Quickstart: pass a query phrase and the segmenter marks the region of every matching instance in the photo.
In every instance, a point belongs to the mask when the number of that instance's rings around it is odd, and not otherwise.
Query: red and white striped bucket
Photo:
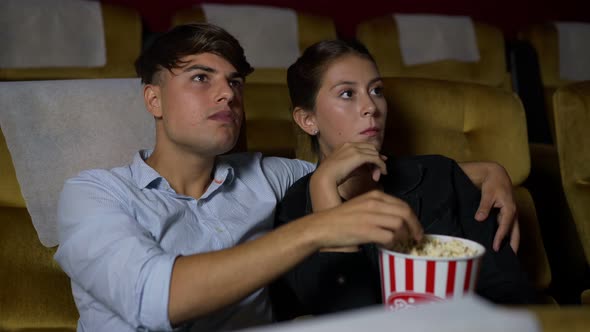
[[[444,242],[455,239],[476,250],[476,256],[449,258],[429,257],[404,254],[380,248],[380,267],[382,296],[384,304],[391,310],[398,310],[425,303],[437,302],[471,293],[474,291],[478,276],[482,256],[485,252],[485,248],[478,243],[465,239],[440,235],[426,235]]]

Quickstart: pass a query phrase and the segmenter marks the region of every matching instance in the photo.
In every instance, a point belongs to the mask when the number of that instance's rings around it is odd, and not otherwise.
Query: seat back
[[[99,67],[56,67],[34,68],[0,68],[0,81],[25,80],[42,80],[88,78],[116,78],[135,77],[134,62],[140,53],[142,45],[142,26],[139,14],[132,9],[109,4],[101,4],[106,54],[106,65]],[[31,38],[26,35],[22,38]],[[52,4],[47,2],[48,7]]]
[[[477,83],[511,90],[511,82],[506,63],[504,39],[501,30],[495,27],[478,22],[474,22],[474,30],[480,57],[478,62],[465,62],[453,60],[447,60],[408,66],[403,63],[400,47],[400,37],[397,25],[392,15],[388,15],[361,22],[357,28],[357,37],[368,49],[372,53],[383,77],[407,77],[437,79],[462,82]]]
[[[153,135],[153,128],[149,133],[141,132],[133,134],[133,126],[142,127],[136,117],[125,117],[124,112],[131,113],[135,110],[146,117],[148,122],[154,122],[145,112],[141,95],[141,87],[138,79],[93,79],[88,80],[17,81],[0,82],[0,123],[4,133],[0,135],[0,181],[3,185],[0,191],[0,303],[0,330],[61,331],[75,331],[79,317],[73,299],[69,279],[53,259],[56,248],[55,227],[56,203],[65,178],[92,166],[83,164],[88,160],[105,157],[88,148],[88,143],[93,142],[99,145],[112,138],[131,134],[124,141],[140,140],[140,137]],[[117,130],[96,121],[104,113],[104,122],[127,123]],[[104,145],[104,149],[114,151],[125,146],[128,142],[113,142],[113,145]],[[33,161],[25,158],[26,151],[31,151],[35,157]],[[111,107],[123,99],[118,108]],[[79,127],[94,128],[79,131]],[[93,167],[105,166],[97,163]],[[124,160],[131,158],[130,153]],[[42,197],[36,197],[38,191]]]
[[[555,124],[553,108],[553,95],[557,88],[576,82],[561,76],[559,36],[558,29],[554,23],[545,23],[541,24],[534,24],[522,29],[518,35],[519,39],[530,44],[536,52],[538,60],[542,84],[543,85],[546,115],[553,140],[555,140]]]
[[[25,208],[26,204],[21,192],[9,150],[6,144],[5,138],[0,130],[0,206],[5,207],[16,207]]]
[[[554,105],[553,109],[555,122],[556,136],[556,142],[562,182],[568,204],[582,244],[587,263],[590,264],[590,135],[586,132],[590,124],[590,81],[572,84],[559,88],[554,95],[553,100]]]
[[[40,243],[30,217],[26,209],[0,206],[0,284],[0,331],[76,331],[77,321],[79,317],[72,295],[69,279],[53,259],[56,248],[47,248]]]
[[[291,106],[286,81],[287,68],[266,68],[257,68],[247,79],[244,91],[244,104],[246,119],[245,127],[247,147],[249,151],[263,152],[264,154],[288,157],[295,157],[296,133],[292,122],[290,110]],[[333,39],[337,37],[332,18],[310,15],[297,12],[298,44],[300,52],[314,43],[327,39]],[[202,7],[195,7],[177,12],[173,18],[173,25],[187,24],[193,22],[207,22]],[[272,48],[267,51],[272,52]]]

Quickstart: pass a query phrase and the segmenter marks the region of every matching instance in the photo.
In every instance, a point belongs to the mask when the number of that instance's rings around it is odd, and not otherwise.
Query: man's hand
[[[376,243],[387,248],[391,248],[395,242],[412,239],[420,242],[424,233],[421,225],[410,206],[400,199],[376,190],[374,190],[354,198],[334,208],[313,214],[306,218],[312,225],[314,237],[320,242],[316,244],[319,249],[326,248],[334,248],[352,246],[368,243]]]
[[[492,208],[499,208],[498,221],[499,226],[494,238],[493,249],[497,251],[499,249],[501,242],[510,231],[510,244],[515,253],[518,251],[520,236],[517,209],[513,194],[513,186],[510,178],[504,167],[497,163],[491,162],[471,162],[459,164],[462,169],[475,184],[480,187],[482,194],[480,204],[475,216],[475,220],[483,221],[487,218]]]

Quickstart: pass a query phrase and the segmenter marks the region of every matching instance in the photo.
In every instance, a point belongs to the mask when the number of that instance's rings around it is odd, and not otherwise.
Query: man
[[[302,161],[263,157],[259,154],[224,155],[236,144],[243,119],[242,88],[246,76],[252,71],[238,42],[224,30],[208,24],[178,26],[157,39],[137,60],[136,69],[144,84],[143,94],[147,110],[154,116],[156,123],[156,144],[153,151],[140,151],[130,165],[109,170],[88,170],[66,181],[60,199],[58,214],[60,245],[55,258],[71,279],[74,296],[80,315],[78,331],[116,331],[189,329],[210,330],[235,329],[272,322],[272,313],[264,286],[312,253],[324,248],[356,245],[372,242],[389,247],[394,241],[422,237],[422,230],[411,209],[398,199],[379,192],[372,192],[352,200],[336,208],[311,215],[271,232],[275,206],[292,183],[313,169],[313,165]],[[476,178],[500,178],[500,188],[487,195],[482,211],[487,214],[492,203],[505,205],[504,214],[511,220],[515,209],[511,198],[510,183],[502,169],[489,171],[490,165],[469,164],[466,172]],[[498,194],[505,199],[493,199]]]

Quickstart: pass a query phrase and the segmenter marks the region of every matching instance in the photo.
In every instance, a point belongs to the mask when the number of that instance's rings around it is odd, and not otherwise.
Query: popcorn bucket
[[[424,235],[429,238],[437,239],[441,242],[447,242],[454,239],[459,240],[462,244],[475,251],[475,255],[460,257],[433,257],[412,255],[400,253],[381,248],[379,257],[382,297],[384,305],[393,311],[413,307],[420,304],[445,301],[444,300],[462,296],[474,292],[479,272],[481,259],[485,252],[485,248],[480,244],[470,240],[455,237],[439,235]]]

